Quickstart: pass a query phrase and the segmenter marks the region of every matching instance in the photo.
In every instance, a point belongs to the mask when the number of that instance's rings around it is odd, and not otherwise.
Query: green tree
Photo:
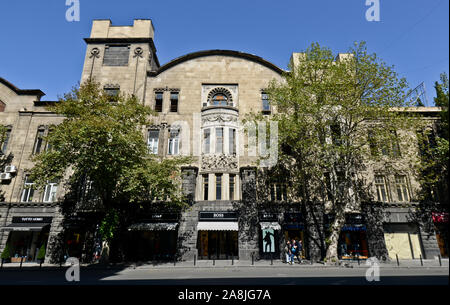
[[[33,160],[35,164],[30,174],[38,187],[43,187],[48,181],[57,180],[65,183],[69,193],[81,185],[84,193],[88,191],[93,200],[86,200],[87,210],[101,210],[105,215],[100,225],[105,251],[109,253],[109,246],[119,228],[123,227],[130,211],[145,203],[161,202],[168,207],[183,207],[184,199],[179,186],[179,166],[189,160],[185,158],[161,159],[149,153],[144,137],[144,129],[151,124],[151,116],[155,113],[148,107],[143,105],[135,96],[122,94],[111,96],[100,89],[100,85],[93,81],[88,81],[74,89],[49,108],[53,112],[64,117],[62,123],[56,126],[46,139],[52,148],[35,156]],[[76,201],[71,205],[78,205],[81,203]]]
[[[1,259],[9,259],[11,257],[9,243],[7,243],[1,255]]]
[[[368,54],[365,42],[354,45],[347,54],[334,55],[330,49],[314,44],[291,61],[290,72],[284,74],[282,82],[272,81],[268,89],[269,98],[276,111],[271,119],[277,120],[279,124],[279,153],[277,167],[287,168],[290,174],[289,191],[291,198],[305,206],[323,205],[326,213],[334,215],[328,234],[322,239],[327,240],[326,260],[330,262],[338,261],[337,249],[339,236],[345,221],[345,212],[361,210],[361,203],[373,201],[374,195],[366,180],[366,164],[371,161],[389,163],[398,153],[398,143],[410,141],[410,137],[395,131],[412,129],[413,118],[403,113],[405,105],[406,81],[399,78],[392,68],[379,60],[375,54]],[[259,114],[252,119],[262,119]],[[381,151],[391,156],[386,158]]]
[[[37,258],[39,260],[44,260],[45,258],[46,251],[46,247],[45,243],[43,243],[40,248],[38,253]]]

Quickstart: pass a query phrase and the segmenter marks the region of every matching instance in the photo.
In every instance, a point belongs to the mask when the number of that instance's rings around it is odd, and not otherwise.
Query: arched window
[[[4,112],[6,105],[5,103],[0,100],[0,112]]]
[[[222,93],[216,93],[212,98],[212,105],[225,106],[228,104],[228,102],[227,104],[228,99],[226,95]]]
[[[230,92],[225,88],[221,87],[217,87],[219,88],[215,88],[209,92],[208,97],[208,106],[234,106],[232,96]]]

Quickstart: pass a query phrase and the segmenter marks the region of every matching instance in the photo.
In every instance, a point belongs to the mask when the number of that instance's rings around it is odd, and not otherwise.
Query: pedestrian
[[[285,255],[286,259],[286,263],[288,263],[289,264],[291,260],[290,257],[291,249],[291,245],[289,240],[287,240],[286,243],[284,250]]]
[[[293,239],[291,243],[291,255],[290,253],[291,261],[291,265],[295,264],[294,263],[294,256],[295,258],[297,251],[298,253],[298,249],[295,239]]]
[[[301,264],[302,254],[302,242],[300,239],[297,244],[297,256],[296,254],[299,264]]]

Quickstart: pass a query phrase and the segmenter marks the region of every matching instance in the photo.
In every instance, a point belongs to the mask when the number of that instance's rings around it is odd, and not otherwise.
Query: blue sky
[[[434,90],[433,86],[442,71],[449,73],[449,0],[380,0],[380,22],[368,22],[365,17],[368,6],[364,5],[366,0],[280,0],[276,1],[258,0],[194,0],[184,1],[166,0],[162,1],[148,0],[80,0],[80,22],[67,22],[65,18],[67,8],[65,0],[22,0],[17,1],[2,1],[0,5],[0,75],[22,89],[40,89],[46,93],[42,100],[54,100],[77,84],[80,79],[86,48],[83,38],[90,36],[92,19],[111,19],[113,25],[131,25],[136,18],[152,19],[155,29],[155,43],[159,60],[161,64],[188,53],[207,49],[230,49],[258,55],[286,70],[291,53],[305,50],[312,42],[318,42],[336,52],[346,52],[354,41],[366,41],[370,52],[374,52],[390,65],[414,87],[423,81],[427,91],[428,105],[433,105]]]

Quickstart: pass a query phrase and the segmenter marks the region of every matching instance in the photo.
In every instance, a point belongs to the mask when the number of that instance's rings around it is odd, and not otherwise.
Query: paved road
[[[449,285],[449,267],[435,268],[437,267],[408,268],[390,267],[380,268],[380,282],[368,282],[365,276],[367,268],[344,268],[340,267],[314,268],[301,268],[290,266],[273,268],[237,267],[191,268],[183,267],[173,268],[148,266],[144,267],[115,269],[94,269],[81,267],[80,274],[80,282],[67,282],[65,278],[67,267],[44,270],[32,269],[21,269],[5,268],[0,271],[0,285],[71,285],[75,284],[88,285],[254,285],[365,285]]]

